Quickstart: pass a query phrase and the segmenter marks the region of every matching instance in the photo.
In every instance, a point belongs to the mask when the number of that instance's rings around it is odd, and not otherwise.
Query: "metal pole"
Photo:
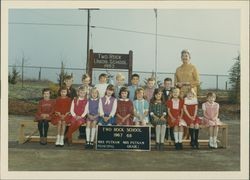
[[[154,9],[156,21],[155,28],[155,79],[157,82],[157,67],[158,63],[157,56],[157,23],[158,25],[157,20],[157,9]]]
[[[90,11],[88,8],[87,12],[88,10],[87,23],[87,52],[86,67],[86,73],[90,74],[89,73],[89,35],[90,21]]]

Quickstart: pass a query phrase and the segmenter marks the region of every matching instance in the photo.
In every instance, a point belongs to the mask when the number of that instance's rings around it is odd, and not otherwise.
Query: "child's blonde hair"
[[[190,93],[192,93],[195,98],[197,96],[195,90],[192,88],[191,88],[187,91],[186,95]]]
[[[137,88],[135,92],[135,96],[134,99],[137,99],[137,94],[141,91],[143,91],[143,98],[145,99],[144,91],[145,93],[144,88],[140,87],[138,88]]]
[[[97,88],[96,87],[92,87],[94,88],[91,88],[90,95],[91,99],[92,97],[93,99],[92,94],[95,90],[97,93],[97,98],[99,98],[100,94],[99,96],[99,92]]]
[[[117,73],[116,77],[116,81],[118,79],[125,80],[125,76],[123,74],[119,73]]]

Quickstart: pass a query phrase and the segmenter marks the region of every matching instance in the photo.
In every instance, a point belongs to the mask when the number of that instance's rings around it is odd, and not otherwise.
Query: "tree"
[[[20,77],[20,75],[16,68],[16,66],[13,66],[12,69],[12,73],[10,74],[9,72],[8,78],[8,82],[12,84],[16,84],[18,80]]]
[[[232,88],[229,94],[229,98],[231,102],[236,103],[240,103],[240,55],[239,53],[238,57],[234,58],[235,61],[236,59],[236,61],[229,71],[229,85],[230,83]]]
[[[58,81],[60,88],[63,84],[63,82],[65,78],[68,74],[69,73],[65,72],[65,67],[63,61],[61,61],[61,71],[59,75],[58,76]]]

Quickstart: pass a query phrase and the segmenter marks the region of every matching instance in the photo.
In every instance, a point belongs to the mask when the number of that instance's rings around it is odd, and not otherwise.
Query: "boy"
[[[148,78],[147,81],[147,87],[145,89],[145,93],[146,99],[150,104],[150,101],[153,95],[155,88],[155,79],[153,78]]]
[[[135,93],[136,89],[140,86],[138,86],[140,77],[138,74],[133,74],[131,78],[131,84],[132,85],[128,86],[129,92],[129,101],[130,99],[133,103],[135,97]]]
[[[172,79],[168,77],[164,79],[164,86],[163,93],[165,101],[166,101],[170,99],[170,95],[172,94],[172,88],[173,90],[172,83]],[[171,140],[174,141],[174,137],[173,128],[167,127],[166,130],[165,138],[168,140],[169,138],[169,134],[170,136]]]
[[[103,97],[104,97],[106,91],[107,85],[108,87],[107,80],[107,75],[103,73],[99,75],[99,84],[96,84],[95,86],[99,92],[100,98]]]

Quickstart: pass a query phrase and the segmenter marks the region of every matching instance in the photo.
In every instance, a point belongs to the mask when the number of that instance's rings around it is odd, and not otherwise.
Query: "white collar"
[[[121,99],[118,100],[123,101],[129,101],[128,97],[127,99],[125,99],[119,98]]]

